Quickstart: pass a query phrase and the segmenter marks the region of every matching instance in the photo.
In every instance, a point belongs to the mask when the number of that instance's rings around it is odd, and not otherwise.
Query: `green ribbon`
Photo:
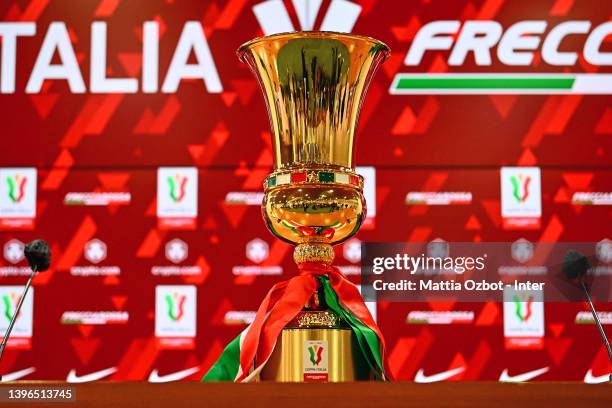
[[[240,334],[235,339],[230,342],[223,351],[220,357],[200,381],[207,382],[234,381],[240,365]]]
[[[375,374],[377,380],[383,381],[381,373],[384,374],[384,369],[381,356],[379,339],[375,332],[362,323],[359,319],[350,312],[344,309],[339,303],[337,295],[333,289],[327,277],[320,276],[318,278],[323,288],[325,300],[328,307],[335,312],[348,323],[356,337],[360,349],[369,367]]]

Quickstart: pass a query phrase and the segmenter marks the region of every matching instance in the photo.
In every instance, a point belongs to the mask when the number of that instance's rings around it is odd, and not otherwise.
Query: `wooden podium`
[[[488,382],[451,382],[428,384],[418,384],[409,382],[379,383],[372,382],[327,384],[323,383],[293,384],[267,383],[254,383],[246,384],[183,382],[160,384],[152,384],[144,382],[103,382],[80,384],[71,384],[56,382],[16,382],[0,384],[0,388],[72,387],[76,392],[76,404],[66,403],[39,403],[35,402],[11,404],[4,402],[0,406],[55,407],[111,407],[124,408],[141,407],[154,408],[207,407],[266,408],[286,407],[291,408],[308,407],[352,408],[360,406],[383,407],[511,407],[516,408],[539,407],[612,407],[612,384],[593,385],[565,382],[542,382],[519,384]]]

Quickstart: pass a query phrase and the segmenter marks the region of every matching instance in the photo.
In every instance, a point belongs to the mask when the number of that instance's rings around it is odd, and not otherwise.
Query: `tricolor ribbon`
[[[361,351],[371,369],[381,381],[389,379],[389,369],[385,370],[384,357],[385,348],[383,336],[363,301],[357,287],[352,283],[335,267],[312,263],[300,264],[300,274],[292,279],[274,285],[262,302],[252,323],[233,341],[227,346],[219,359],[204,377],[202,381],[234,381],[238,382],[249,381],[256,377],[271,355],[282,330],[302,309],[321,284],[327,306],[348,323],[355,335]]]

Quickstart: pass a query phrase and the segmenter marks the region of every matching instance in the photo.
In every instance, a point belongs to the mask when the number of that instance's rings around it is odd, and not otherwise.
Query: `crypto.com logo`
[[[513,296],[513,301],[515,305],[515,313],[520,322],[528,322],[531,317],[532,317],[533,313],[532,314],[533,297],[531,296],[528,297],[526,302],[522,302],[518,295]]]
[[[173,239],[166,244],[165,249],[165,255],[168,260],[175,264],[179,264],[187,258],[188,254],[188,245],[183,241],[179,239]]]
[[[20,203],[24,197],[25,193],[25,188],[28,178],[19,174],[15,174],[14,176],[7,176],[6,180],[8,187],[8,198],[14,203]]]
[[[188,177],[184,175],[176,174],[177,175],[167,177],[167,181],[169,186],[169,195],[172,201],[176,203],[180,203],[184,199],[186,192],[186,186],[188,182]]]
[[[255,238],[246,244],[246,257],[254,263],[259,264],[265,260],[269,257],[269,247],[268,243],[259,238]]]
[[[155,336],[159,339],[173,339],[168,343],[160,343],[161,348],[177,348],[190,347],[194,344],[191,340],[186,342],[181,342],[179,338],[195,338],[197,330],[197,293],[196,286],[190,285],[157,285],[155,291]]]
[[[20,240],[13,239],[9,241],[4,245],[3,252],[4,258],[12,264],[16,264],[20,262],[24,259],[24,244]]]
[[[449,251],[449,243],[441,238],[437,238],[428,243],[427,248],[427,256],[431,258],[441,258],[443,259],[448,257],[450,252]]]
[[[4,315],[9,322],[13,316],[13,311],[16,310],[18,304],[21,297],[15,292],[11,292],[2,296],[2,302],[4,306]]]
[[[529,241],[523,238],[521,238],[511,244],[511,257],[516,261],[520,263],[525,263],[532,259],[534,255],[534,245]]]
[[[106,259],[107,255],[107,248],[106,244],[102,241],[98,239],[94,239],[87,242],[84,247],[84,256],[90,263],[97,264]]]
[[[612,241],[608,239],[604,239],[596,244],[596,255],[598,259],[602,262],[607,264],[612,262]]]
[[[323,346],[317,345],[313,346],[309,346],[308,348],[310,361],[313,365],[318,366],[322,360],[322,354],[324,350]]]
[[[171,320],[176,322],[181,320],[184,315],[184,308],[187,296],[175,292],[171,295],[169,294],[165,296],[165,300],[167,305],[167,311],[168,315]]]
[[[353,238],[343,244],[343,255],[345,259],[354,264],[358,263],[362,260],[361,247],[361,241],[357,239]]]
[[[524,203],[527,199],[529,195],[529,186],[531,181],[531,177],[520,173],[519,174],[510,176],[510,181],[513,188],[513,192],[512,194],[517,203]]]
[[[265,35],[269,35],[279,33],[296,31],[285,4],[282,0],[267,0],[253,6],[253,11]],[[344,0],[332,0],[324,15],[319,31],[351,32],[354,25],[362,10],[361,6],[350,1]],[[292,0],[292,4],[298,19],[300,31],[310,31],[314,29],[314,25],[321,8],[322,0]]]

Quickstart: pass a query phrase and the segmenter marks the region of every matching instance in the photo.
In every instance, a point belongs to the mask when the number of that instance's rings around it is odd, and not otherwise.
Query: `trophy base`
[[[324,328],[320,329],[306,328],[284,328],[278,340],[274,351],[260,374],[260,381],[293,382],[341,382],[367,380],[371,379],[370,372],[354,337],[352,330],[348,328]]]

